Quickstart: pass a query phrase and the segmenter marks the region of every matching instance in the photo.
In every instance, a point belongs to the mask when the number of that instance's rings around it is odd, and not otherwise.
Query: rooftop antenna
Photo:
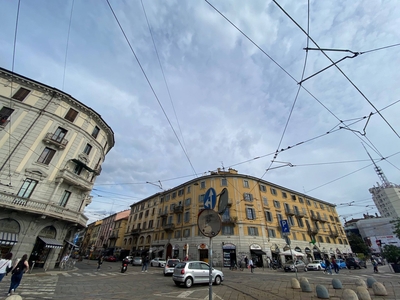
[[[382,183],[384,187],[387,187],[391,185],[381,168],[377,165],[368,152],[363,143],[362,145],[367,153],[371,160],[374,165],[375,172],[376,172]]]

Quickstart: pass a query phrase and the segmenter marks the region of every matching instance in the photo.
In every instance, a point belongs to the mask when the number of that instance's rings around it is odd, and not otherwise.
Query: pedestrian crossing
[[[39,278],[32,276],[23,276],[20,286],[16,289],[16,294],[21,296],[25,300],[53,299],[54,299],[54,295],[55,291],[59,278],[58,276],[43,276]]]
[[[110,272],[94,271],[92,272],[82,272],[78,273],[74,272],[62,272],[58,273],[59,276],[70,277],[98,277],[117,276],[129,276],[142,274],[161,274],[160,271],[146,272],[127,272],[123,273],[119,272]]]

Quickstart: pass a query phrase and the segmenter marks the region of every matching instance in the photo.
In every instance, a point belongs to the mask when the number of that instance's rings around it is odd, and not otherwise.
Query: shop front
[[[176,259],[179,259],[179,245],[177,244],[176,243],[173,247],[173,255],[172,257]]]
[[[322,260],[323,258],[322,254],[318,248],[319,247],[315,246],[313,247],[313,251],[314,259],[317,260]]]
[[[209,262],[208,251],[208,245],[203,243],[202,243],[198,245],[199,259],[200,260],[208,263]]]
[[[35,268],[43,268],[48,258],[51,251],[55,251],[57,249],[63,249],[63,243],[55,239],[56,235],[56,229],[52,226],[48,226],[41,230],[36,239],[33,249],[29,258],[29,264]]]
[[[18,236],[20,229],[18,222],[12,219],[6,218],[8,219],[4,219],[0,220],[0,257],[4,257],[4,255],[10,252],[11,252],[12,247],[18,242]]]
[[[237,263],[236,247],[234,244],[230,243],[224,243],[222,244],[223,256],[223,267],[231,267],[232,263],[235,262]]]
[[[312,255],[312,252],[310,248],[308,247],[306,247],[304,251],[306,255],[307,260],[309,261],[313,261],[314,259]]]
[[[264,252],[259,244],[251,244],[250,247],[250,254],[252,259],[255,266],[259,267],[263,267],[263,255],[266,255],[266,252]]]

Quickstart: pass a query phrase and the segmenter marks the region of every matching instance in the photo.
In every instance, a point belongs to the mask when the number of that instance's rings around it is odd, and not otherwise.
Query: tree
[[[399,261],[400,257],[400,248],[394,245],[385,245],[383,249],[383,255],[386,260],[390,263],[396,264]]]
[[[367,256],[370,254],[370,250],[368,246],[366,245],[364,241],[359,235],[352,233],[348,235],[348,240],[351,248],[354,253],[361,253]]]
[[[397,219],[390,222],[393,224],[394,228],[393,232],[396,236],[396,237],[400,239],[400,220],[398,217]]]

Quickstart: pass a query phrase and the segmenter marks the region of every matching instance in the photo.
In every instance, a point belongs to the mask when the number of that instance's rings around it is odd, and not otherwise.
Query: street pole
[[[212,300],[212,239],[210,236],[209,243],[209,300]]]

